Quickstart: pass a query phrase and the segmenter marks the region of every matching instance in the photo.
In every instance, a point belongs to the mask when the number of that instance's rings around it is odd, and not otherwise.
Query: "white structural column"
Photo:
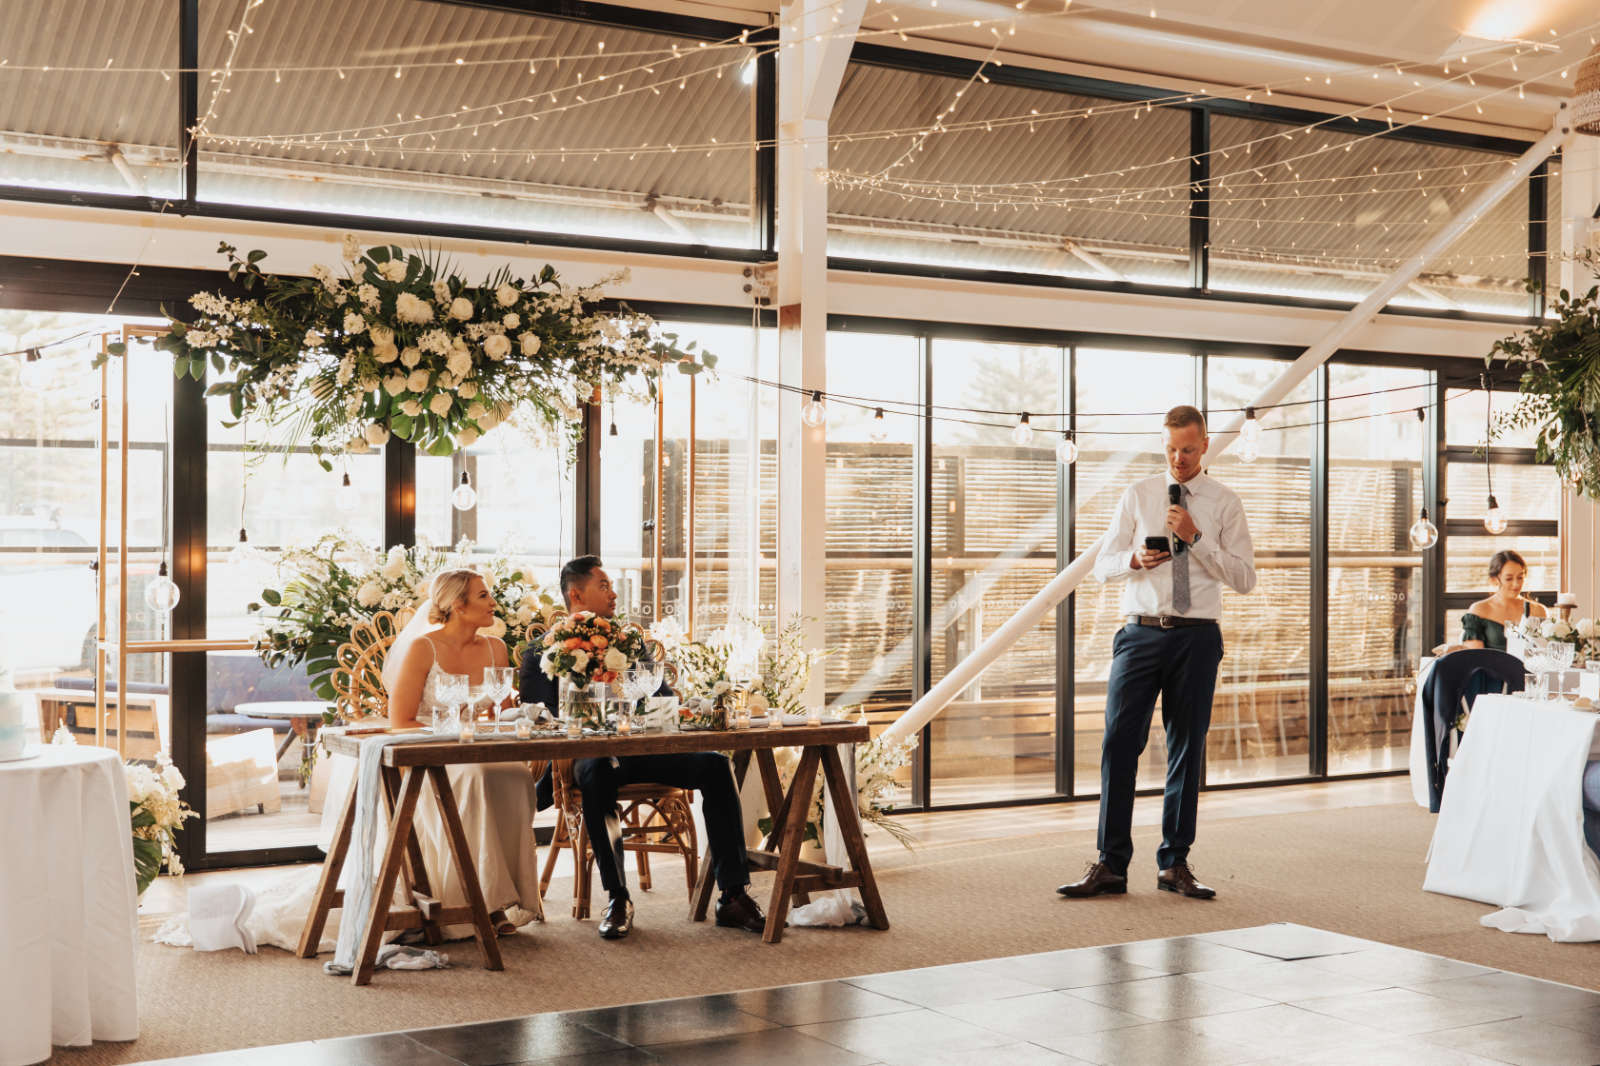
[[[1560,177],[1562,185],[1562,217],[1550,219],[1549,247],[1564,254],[1558,271],[1549,270],[1549,277],[1570,293],[1585,292],[1600,281],[1584,264],[1571,261],[1570,257],[1589,249],[1600,252],[1600,220],[1593,217],[1600,208],[1600,137],[1578,136],[1564,149]],[[1576,593],[1580,615],[1593,616],[1600,606],[1600,503],[1569,488],[1564,494],[1562,520],[1562,590]]]
[[[805,646],[821,649],[824,635],[826,506],[825,427],[806,427],[799,416],[810,390],[823,390],[826,382],[827,187],[817,175],[828,166],[827,132],[831,109],[844,74],[866,0],[841,0],[831,5],[812,0],[782,0],[778,60],[777,193],[779,381],[807,391],[780,393],[778,418],[777,617],[784,622],[796,617],[806,620]],[[808,705],[821,705],[824,689],[822,670],[813,671],[805,699]]]
[[[1570,131],[1567,106],[1564,102],[1551,129],[1495,182],[1485,188],[1413,256],[1340,320],[1324,337],[1310,347],[1255,399],[1252,406],[1263,408],[1277,404],[1329,358],[1349,337],[1363,327],[1398,293],[1414,281],[1425,265],[1446,249],[1504,195],[1561,145]],[[896,740],[911,736],[935,716],[1025,633],[1032,629],[1090,573],[1100,545],[1097,539],[999,628],[884,731],[884,736]],[[1236,439],[1245,416],[1239,414],[1222,430],[1211,433],[1210,455],[1218,455]]]

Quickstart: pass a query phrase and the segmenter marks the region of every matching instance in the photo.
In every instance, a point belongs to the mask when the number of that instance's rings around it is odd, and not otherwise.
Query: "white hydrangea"
[[[436,302],[441,305],[448,305],[451,299],[451,295],[448,283],[444,281],[435,281],[432,286],[432,291]]]
[[[444,329],[434,329],[428,331],[418,338],[417,346],[422,352],[441,355],[445,354],[452,349],[452,338]]]
[[[375,608],[382,600],[384,591],[380,583],[375,580],[369,580],[360,586],[357,592],[357,603],[366,608]]]
[[[346,312],[343,322],[343,328],[345,333],[354,335],[363,332],[366,328],[366,321],[360,314],[353,312]]]
[[[360,303],[370,309],[376,307],[380,300],[380,293],[376,287],[366,282],[357,287],[357,296]]]

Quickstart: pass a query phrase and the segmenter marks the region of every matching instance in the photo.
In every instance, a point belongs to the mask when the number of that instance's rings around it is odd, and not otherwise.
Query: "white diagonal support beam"
[[[1550,131],[1523,154],[1498,180],[1484,188],[1415,254],[1340,319],[1330,331],[1309,348],[1257,397],[1251,406],[1264,409],[1277,405],[1420,274],[1426,265],[1448,248],[1506,193],[1556,150],[1570,133],[1568,105],[1563,103]],[[883,732],[885,737],[898,740],[911,736],[949,704],[1021,637],[1031,630],[1090,574],[1101,542],[1094,542]],[[1211,455],[1221,454],[1236,438],[1245,416],[1237,414],[1224,429],[1211,433]]]

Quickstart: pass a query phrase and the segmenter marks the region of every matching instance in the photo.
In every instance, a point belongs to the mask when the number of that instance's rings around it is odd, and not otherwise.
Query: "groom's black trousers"
[[[601,883],[612,898],[627,896],[618,796],[622,786],[648,783],[698,791],[702,798],[702,811],[716,883],[724,894],[743,888],[749,881],[741,807],[728,757],[712,752],[579,759],[574,765],[574,778],[582,797],[583,814]]]
[[[1098,844],[1101,861],[1116,873],[1125,875],[1133,853],[1131,822],[1139,758],[1145,749],[1157,696],[1161,700],[1168,752],[1168,762],[1162,819],[1163,841],[1156,857],[1160,870],[1185,861],[1195,838],[1197,803],[1217,672],[1224,649],[1219,626],[1212,624],[1166,629],[1129,623],[1116,633],[1106,699]]]

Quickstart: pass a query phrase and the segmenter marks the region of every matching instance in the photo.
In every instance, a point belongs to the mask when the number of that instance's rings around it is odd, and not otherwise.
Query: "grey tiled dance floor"
[[[1033,1064],[1335,1066],[1591,1066],[1600,1062],[1600,994],[1302,926],[1279,924],[1193,936],[1045,953],[728,994],[532,1016],[512,1020],[230,1051],[162,1062],[187,1066],[483,1066],[538,1063],[553,1066],[719,1066],[749,1063],[806,1066]]]

